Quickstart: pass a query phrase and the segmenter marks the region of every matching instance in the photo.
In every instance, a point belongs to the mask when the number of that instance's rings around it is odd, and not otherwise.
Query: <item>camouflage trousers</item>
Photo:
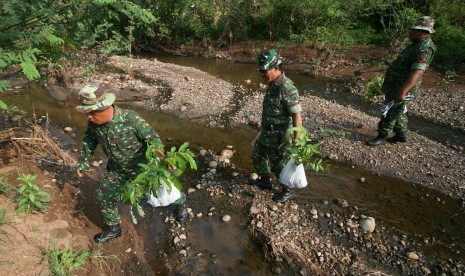
[[[262,130],[262,132],[256,142],[252,155],[252,159],[254,167],[258,175],[262,177],[265,176],[270,176],[270,169],[278,178],[284,166],[281,164],[282,158],[283,160],[284,147],[280,148],[280,146],[285,140],[285,136],[286,130],[282,131],[266,131]]]
[[[381,117],[381,118],[378,124],[378,132],[380,136],[385,137],[390,136],[393,132],[400,133],[407,133],[408,118],[406,112],[407,103],[408,102],[404,101],[399,103],[395,103],[389,110],[386,115],[386,117]]]
[[[107,175],[104,178],[99,184],[97,190],[97,198],[104,223],[109,226],[116,225],[121,223],[121,215],[119,210],[119,206],[121,202],[121,190],[126,182],[131,180],[135,178],[139,172],[133,171],[109,170]],[[179,205],[185,202],[185,196],[182,192],[182,197],[172,204],[174,205]]]

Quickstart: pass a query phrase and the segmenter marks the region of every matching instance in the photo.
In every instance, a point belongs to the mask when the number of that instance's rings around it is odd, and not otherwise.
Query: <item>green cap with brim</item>
[[[115,102],[116,96],[112,93],[108,93],[101,88],[100,89],[98,85],[92,84],[86,86],[80,90],[79,94],[80,105],[76,107],[76,111],[83,113],[87,113],[98,110],[105,110]]]
[[[257,56],[258,63],[258,67],[257,70],[264,71],[262,70],[268,71],[278,66],[283,63],[284,59],[284,58],[280,57],[280,56],[275,49],[272,49],[267,52],[262,53]]]
[[[409,28],[412,29],[413,29],[426,31],[430,33],[430,34],[435,32],[434,28],[433,30],[434,24],[435,22],[433,18],[429,16],[423,16],[419,18],[418,19],[414,25]]]

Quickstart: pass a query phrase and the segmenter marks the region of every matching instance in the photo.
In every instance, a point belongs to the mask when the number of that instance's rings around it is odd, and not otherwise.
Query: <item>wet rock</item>
[[[217,168],[218,164],[216,161],[210,161],[209,163],[209,167],[215,169],[213,168]]]
[[[347,200],[339,198],[337,198],[336,200],[335,198],[335,203],[339,206],[343,208],[345,208],[349,206],[348,202],[347,201]]]
[[[420,259],[417,253],[413,252],[409,252],[406,254],[407,258],[408,258],[412,260],[418,260]]]
[[[370,233],[374,231],[376,225],[375,220],[373,217],[370,217],[362,216],[359,222],[361,228],[365,231]]]
[[[233,151],[229,149],[224,149],[221,153],[221,157],[223,157],[225,159],[229,159],[233,157]]]

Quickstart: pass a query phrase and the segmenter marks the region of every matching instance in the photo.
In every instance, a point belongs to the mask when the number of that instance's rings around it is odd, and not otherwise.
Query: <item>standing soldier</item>
[[[160,140],[159,136],[148,123],[135,112],[131,110],[125,110],[113,105],[116,96],[95,85],[87,85],[79,92],[80,104],[76,109],[80,112],[86,113],[89,122],[82,144],[81,155],[78,161],[77,170],[78,177],[82,177],[82,171],[87,171],[95,149],[99,143],[108,157],[107,169],[108,173],[99,184],[97,190],[97,200],[100,206],[101,214],[106,225],[101,233],[95,235],[94,240],[98,243],[103,243],[122,235],[121,218],[118,205],[121,201],[121,189],[126,182],[132,180],[143,170],[138,164],[146,162],[145,154],[149,144]],[[187,211],[184,196],[178,201],[174,203],[180,206],[175,209],[177,221],[184,221],[187,217]],[[163,152],[159,149],[158,155],[163,158]]]
[[[373,146],[381,145],[387,141],[391,143],[403,142],[407,142],[407,125],[408,121],[407,114],[407,103],[414,99],[419,89],[422,80],[422,76],[427,69],[433,58],[435,51],[435,47],[430,36],[434,32],[434,18],[427,16],[421,16],[410,29],[410,39],[412,43],[400,53],[396,60],[390,65],[385,75],[384,81],[381,90],[385,95],[385,101],[381,111],[381,118],[378,125],[378,136],[367,142],[368,145]],[[394,132],[394,136],[387,138]]]
[[[302,125],[301,108],[298,91],[294,84],[290,79],[286,77],[282,69],[283,58],[273,49],[267,52],[261,53],[258,57],[258,66],[263,82],[268,85],[264,99],[263,104],[261,127],[260,131],[252,143],[254,147],[252,156],[253,160],[253,164],[260,178],[257,180],[249,179],[249,184],[255,185],[263,189],[272,190],[273,188],[270,175],[270,168],[278,179],[283,167],[282,162],[284,150],[281,146],[285,140],[285,135],[290,125],[291,119],[293,127],[298,127]],[[273,200],[278,203],[283,203],[294,197],[294,192],[288,187],[281,184],[282,188],[281,192],[274,195]],[[299,132],[294,132],[295,138],[298,138]]]

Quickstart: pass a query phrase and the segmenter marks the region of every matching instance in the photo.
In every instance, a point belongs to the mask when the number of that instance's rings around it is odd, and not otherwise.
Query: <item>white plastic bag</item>
[[[166,206],[170,204],[175,202],[177,200],[182,196],[180,191],[172,184],[171,185],[171,190],[170,194],[166,188],[166,185],[162,185],[159,189],[155,191],[155,196],[150,189],[147,194],[148,198],[147,203],[148,203],[154,207]]]
[[[287,186],[291,188],[302,188],[307,186],[307,181],[303,164],[300,164],[296,166],[295,161],[291,158],[281,172],[279,178],[279,182],[282,184]]]

